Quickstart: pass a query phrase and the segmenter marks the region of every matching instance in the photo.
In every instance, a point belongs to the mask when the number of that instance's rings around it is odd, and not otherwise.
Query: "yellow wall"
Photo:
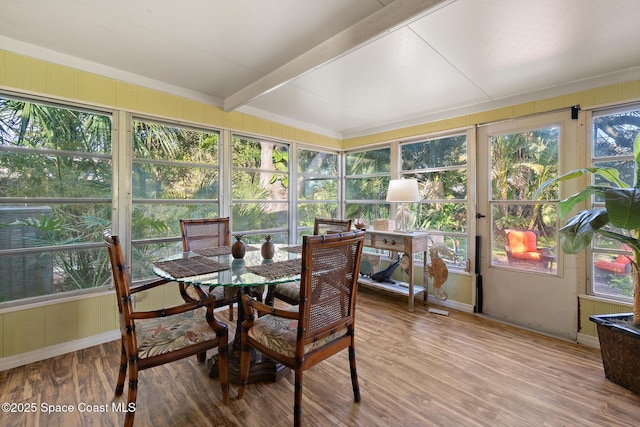
[[[97,296],[86,296],[81,299],[65,301],[7,312],[0,315],[0,324],[2,335],[0,342],[0,357],[6,357],[37,350],[50,346],[83,338],[118,329],[117,309],[115,296],[109,292],[105,292]]]
[[[236,112],[226,113],[218,107],[47,62],[6,51],[0,50],[0,88],[23,93],[41,95],[63,100],[80,102],[95,106],[112,108],[256,134],[279,139],[302,142],[337,149],[348,149],[388,140],[407,137],[557,109],[579,104],[584,108],[597,105],[640,99],[640,81],[614,85],[582,92],[440,121],[343,141]],[[46,347],[96,335],[117,329],[117,308],[112,293],[63,302],[54,302],[48,305],[11,311],[0,314],[0,358],[12,356]],[[447,289],[450,299],[471,305],[471,276],[452,275]],[[175,289],[168,288],[138,299],[139,308],[156,308],[179,300]],[[581,320],[592,314],[600,314],[605,312],[628,311],[627,306],[583,300],[580,308]],[[581,322],[584,333],[594,335],[588,321]]]
[[[137,113],[151,114],[155,116],[267,136],[279,139],[302,142],[337,149],[341,148],[341,140],[280,124],[238,112],[225,112],[219,107],[104,77],[6,51],[0,50],[0,88],[54,97],[59,99],[75,101]]]
[[[226,113],[219,107],[119,81],[6,51],[0,49],[0,88],[17,92],[44,96],[62,100],[84,103],[93,106],[110,108],[151,115],[164,118],[228,129],[284,140],[302,142],[337,149],[341,149],[341,141],[336,139],[236,112]],[[48,305],[0,313],[0,358],[9,357],[55,345],[111,331],[118,328],[117,309],[114,295],[110,294],[98,297],[88,296],[78,300],[52,303]],[[142,309],[151,309],[174,304],[180,300],[176,289],[164,289],[137,296],[136,301]]]
[[[580,332],[583,334],[597,337],[596,324],[589,320],[589,316],[593,315],[623,313],[628,313],[632,312],[631,304],[620,304],[595,298],[587,296],[580,298],[579,305],[580,303],[579,318]]]
[[[431,133],[467,127],[483,123],[487,123],[566,108],[576,105],[580,105],[582,109],[640,99],[640,80],[639,80],[556,97],[544,99],[487,111],[395,130],[344,140],[342,145],[342,149],[351,149],[385,141],[396,140]]]

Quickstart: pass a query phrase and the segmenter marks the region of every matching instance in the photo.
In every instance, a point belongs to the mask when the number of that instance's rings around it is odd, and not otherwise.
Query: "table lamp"
[[[406,231],[407,227],[407,217],[410,216],[409,211],[405,212],[404,202],[415,202],[420,201],[420,198],[418,190],[418,184],[416,179],[390,179],[386,200],[387,202],[401,202],[400,231]]]

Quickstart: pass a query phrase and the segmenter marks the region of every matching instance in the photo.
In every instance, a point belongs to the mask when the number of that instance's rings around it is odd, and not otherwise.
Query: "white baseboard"
[[[116,329],[108,332],[76,340],[55,345],[40,349],[3,358],[0,358],[0,371],[2,371],[25,365],[86,348],[93,346],[116,340],[120,338],[120,330]]]
[[[438,308],[438,306],[445,307],[469,313],[473,313],[475,308],[471,305],[452,300],[438,301],[433,295],[429,295],[428,299],[428,303],[434,307],[432,308]],[[416,297],[416,302],[419,300],[423,300],[421,296]]]
[[[597,336],[588,335],[579,333],[577,335],[577,340],[578,344],[580,344],[591,347],[596,348],[600,348],[599,339]]]

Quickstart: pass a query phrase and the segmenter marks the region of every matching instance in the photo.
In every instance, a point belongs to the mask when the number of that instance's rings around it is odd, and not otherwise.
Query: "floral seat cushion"
[[[208,294],[215,297],[217,301],[232,299],[237,296],[237,288],[232,287],[228,286],[216,286],[208,288]],[[200,298],[193,286],[187,286],[186,291],[189,296],[194,299],[200,299]],[[202,287],[205,292],[207,292],[207,287]]]
[[[202,341],[214,339],[216,335],[206,320],[206,308],[199,308],[199,309],[176,315],[167,317],[150,319],[135,320],[138,349],[138,357],[143,358],[158,355],[182,348]]]
[[[300,285],[299,281],[291,281],[293,282],[280,283],[275,286],[275,293],[282,295],[293,300],[298,300],[300,296]]]
[[[295,357],[295,351],[298,321],[270,315],[265,315],[255,320],[253,327],[248,332],[249,336],[267,347],[289,357]],[[306,354],[336,339],[346,335],[347,329],[343,328],[330,335],[305,346],[304,352]]]

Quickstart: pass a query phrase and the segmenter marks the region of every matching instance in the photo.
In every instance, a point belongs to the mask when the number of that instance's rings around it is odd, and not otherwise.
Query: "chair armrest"
[[[252,318],[253,310],[254,309],[260,314],[269,314],[280,317],[292,319],[299,319],[299,312],[290,310],[278,309],[272,306],[258,301],[249,295],[243,293],[242,300],[245,312],[248,319]]]
[[[215,305],[215,297],[211,296],[201,300],[187,303],[171,307],[154,310],[144,311],[135,311],[131,313],[131,318],[136,319],[144,319],[165,317],[183,313],[205,307],[213,312]]]
[[[179,282],[179,292],[181,296],[186,303],[199,301],[195,299],[190,296],[187,291],[187,286],[191,286],[183,282]],[[191,285],[195,291],[198,295],[200,300],[205,298],[209,295],[202,290],[201,286],[197,285]]]
[[[169,283],[173,282],[167,279],[159,279],[154,281],[133,286],[130,287],[130,290],[131,294],[150,289]]]

